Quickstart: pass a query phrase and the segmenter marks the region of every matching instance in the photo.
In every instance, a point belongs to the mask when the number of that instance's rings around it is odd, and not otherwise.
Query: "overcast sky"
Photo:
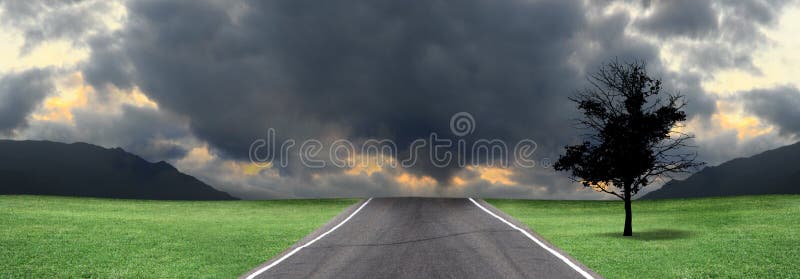
[[[417,195],[581,199],[609,198],[573,182],[548,167],[568,145],[579,141],[580,132],[571,127],[577,111],[567,98],[587,85],[586,76],[611,59],[647,61],[650,73],[663,79],[667,91],[687,95],[689,119],[685,131],[695,134],[699,158],[711,165],[796,142],[800,127],[800,4],[796,1],[770,0],[602,1],[526,0],[390,1],[377,0],[299,1],[116,1],[0,0],[0,138],[84,142],[110,147],[120,147],[153,162],[164,160],[217,188],[243,198],[265,198]],[[268,128],[276,129],[278,139],[350,140],[357,143],[372,139],[392,139],[404,153],[412,141],[435,133],[455,139],[450,127],[450,116],[463,111],[474,117],[474,129],[465,139],[535,140],[537,166],[530,168],[480,165],[440,168],[423,163],[411,168],[389,168],[370,162],[347,168],[307,168],[292,158],[287,166],[251,164],[248,151],[253,141],[264,137]]]

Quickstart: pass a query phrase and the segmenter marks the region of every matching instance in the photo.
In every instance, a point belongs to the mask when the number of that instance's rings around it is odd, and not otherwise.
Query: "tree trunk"
[[[625,222],[624,227],[623,236],[632,236],[632,220],[631,199],[631,195],[630,184],[626,183],[624,190],[624,194],[625,216]]]

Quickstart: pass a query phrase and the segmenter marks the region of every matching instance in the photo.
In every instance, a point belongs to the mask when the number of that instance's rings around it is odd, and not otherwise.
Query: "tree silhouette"
[[[587,77],[592,86],[570,98],[585,116],[578,120],[578,127],[587,131],[584,143],[565,147],[566,152],[554,165],[555,170],[570,171],[573,179],[594,190],[616,196],[624,201],[626,214],[623,236],[632,236],[632,225],[631,198],[656,177],[689,171],[703,164],[695,161],[696,153],[687,151],[691,147],[687,143],[694,136],[680,132],[681,122],[686,120],[684,95],[676,94],[662,94],[662,80],[648,76],[645,62],[639,61],[622,63],[616,60],[603,65],[596,73]]]

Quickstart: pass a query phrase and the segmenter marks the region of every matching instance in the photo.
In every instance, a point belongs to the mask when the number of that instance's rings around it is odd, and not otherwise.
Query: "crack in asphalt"
[[[352,247],[388,246],[397,245],[401,245],[428,241],[452,237],[465,235],[472,234],[485,233],[508,232],[515,232],[515,230],[509,229],[502,229],[498,230],[480,230],[464,232],[455,233],[432,237],[409,240],[404,241],[381,243],[374,243],[352,244],[340,244],[321,246],[310,246],[306,249],[320,249],[329,248]]]

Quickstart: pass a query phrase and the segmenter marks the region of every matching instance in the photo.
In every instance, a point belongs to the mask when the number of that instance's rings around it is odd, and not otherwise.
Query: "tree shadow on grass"
[[[669,229],[656,229],[654,230],[650,230],[638,231],[634,230],[632,237],[622,236],[622,231],[616,232],[602,233],[601,236],[608,237],[623,239],[640,240],[647,241],[670,240],[685,239],[693,237],[694,233],[690,231],[683,230]]]

